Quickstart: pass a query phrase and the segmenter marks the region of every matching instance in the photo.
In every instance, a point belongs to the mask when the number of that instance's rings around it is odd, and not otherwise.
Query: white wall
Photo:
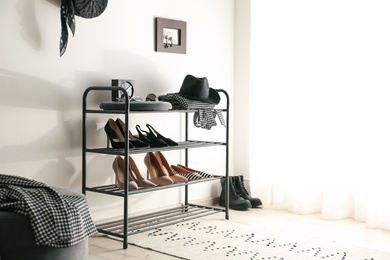
[[[250,157],[249,150],[250,138],[249,129],[250,89],[251,56],[251,0],[239,0],[235,2],[235,83],[234,96],[236,105],[234,112],[234,126],[236,138],[234,140],[234,149],[239,152],[234,153],[234,170],[233,175],[243,175],[245,179],[249,178],[249,165]]]
[[[67,50],[63,57],[59,57],[60,18],[59,0],[2,0],[0,4],[0,115],[2,122],[0,137],[0,173],[18,175],[38,180],[54,186],[59,186],[81,191],[81,118],[82,94],[87,87],[109,85],[112,78],[136,79],[136,94],[142,97],[151,92],[158,95],[178,91],[186,74],[208,77],[211,88],[222,88],[232,93],[234,76],[234,0],[170,0],[166,1],[156,0],[135,1],[131,0],[110,0],[106,10],[100,17],[93,19],[76,18],[76,33],[74,38],[70,37]],[[154,16],[187,21],[187,55],[159,53],[154,51]],[[113,156],[88,155],[88,182],[92,185],[113,183],[114,176],[111,166]],[[122,214],[121,199],[87,193],[93,218],[98,219]],[[142,210],[177,203],[181,190],[138,196],[130,201],[134,211]],[[150,123],[163,134],[174,139],[182,138],[178,129],[181,121],[180,116],[154,117],[138,116],[132,125]],[[107,120],[105,116],[88,116],[88,145],[104,146],[106,142],[103,127]],[[195,199],[217,194],[218,183],[214,183],[211,190],[207,187],[194,194]],[[107,94],[91,97],[90,103],[96,105],[111,97]],[[181,154],[169,153],[165,155],[172,164],[180,162]],[[134,156],[142,174],[146,174],[142,156]],[[215,165],[208,169],[221,170],[223,166]],[[203,161],[201,152],[196,161]],[[194,161],[195,166],[202,165]]]

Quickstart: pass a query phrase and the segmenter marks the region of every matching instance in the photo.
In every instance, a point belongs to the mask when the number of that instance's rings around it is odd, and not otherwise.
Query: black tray
[[[167,102],[157,101],[135,101],[133,102],[129,102],[129,106],[131,111],[166,111],[172,109],[172,107],[171,103]],[[100,104],[100,108],[104,110],[122,110],[122,112],[125,108],[125,102],[107,101],[108,102],[103,102]]]

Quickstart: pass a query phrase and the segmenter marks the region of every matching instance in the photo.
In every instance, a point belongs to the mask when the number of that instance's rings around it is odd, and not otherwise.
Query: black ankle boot
[[[243,176],[241,175],[239,176],[233,176],[232,179],[233,183],[237,190],[237,193],[243,198],[250,201],[251,205],[252,208],[259,206],[263,205],[262,204],[261,200],[258,198],[254,198],[250,196],[244,185],[243,178]]]
[[[229,208],[237,210],[245,210],[251,207],[252,207],[250,201],[243,198],[239,195],[235,186],[232,180],[232,177],[229,177]],[[226,181],[226,177],[223,177],[221,180],[222,189],[219,202],[219,205],[225,207],[226,203],[225,202],[225,197],[226,191],[225,187]]]

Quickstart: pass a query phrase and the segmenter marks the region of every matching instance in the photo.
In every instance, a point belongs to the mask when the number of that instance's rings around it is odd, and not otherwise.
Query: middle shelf
[[[137,149],[129,149],[129,155],[136,154],[142,154],[151,152],[162,151],[183,150],[188,149],[215,146],[223,146],[227,144],[223,142],[200,141],[190,140],[186,141],[177,142],[178,146],[158,147],[147,148]],[[214,175],[210,178],[204,178],[195,180],[191,180],[184,182],[179,182],[167,185],[158,185],[154,187],[140,188],[136,190],[128,190],[127,194],[131,195],[149,192],[153,191],[162,190],[190,185],[200,183],[218,180],[224,177],[220,175]],[[91,187],[85,187],[85,190],[93,192],[100,193],[122,197],[124,197],[126,194],[124,190],[120,189],[114,184],[110,184],[108,185],[97,186]],[[114,155],[125,156],[126,152],[124,149],[102,148],[86,148],[85,151],[91,153],[105,154]]]
[[[141,188],[134,190],[128,191],[128,195],[138,194],[148,192],[167,189],[184,186],[189,185],[221,179],[224,176],[217,176],[215,175],[211,178],[206,178],[197,180],[193,180],[185,182],[173,183],[174,184],[155,186],[156,187]],[[123,197],[125,195],[124,190],[120,190],[119,188],[112,184],[110,185],[106,185],[94,187],[86,187],[85,189],[88,191],[107,194],[117,196]]]
[[[160,147],[151,148],[135,149],[131,149],[129,150],[129,154],[139,154],[158,151],[162,151],[179,150],[193,148],[207,147],[214,146],[226,145],[226,143],[222,142],[197,141],[190,140],[188,141],[178,142],[178,146]],[[125,155],[125,150],[118,150],[110,148],[87,148],[86,151],[87,152],[104,154],[121,155]]]

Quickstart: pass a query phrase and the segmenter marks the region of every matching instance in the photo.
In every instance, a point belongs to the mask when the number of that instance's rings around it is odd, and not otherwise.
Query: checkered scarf
[[[90,216],[88,206],[86,201],[83,197],[68,195],[61,195],[52,188],[43,183],[21,177],[8,175],[0,174],[0,210],[7,210],[24,215],[29,217],[34,233],[36,244],[60,248],[69,247],[74,245],[91,235],[97,232],[96,228]]]
[[[222,125],[226,127],[226,125],[222,115],[221,110],[217,109],[213,109],[215,105],[200,101],[188,99],[177,94],[169,94],[163,95],[158,97],[159,100],[169,102],[172,104],[173,109],[198,110],[195,112],[193,122],[196,127],[203,128],[209,130],[213,127],[217,125],[215,118],[217,115]]]

